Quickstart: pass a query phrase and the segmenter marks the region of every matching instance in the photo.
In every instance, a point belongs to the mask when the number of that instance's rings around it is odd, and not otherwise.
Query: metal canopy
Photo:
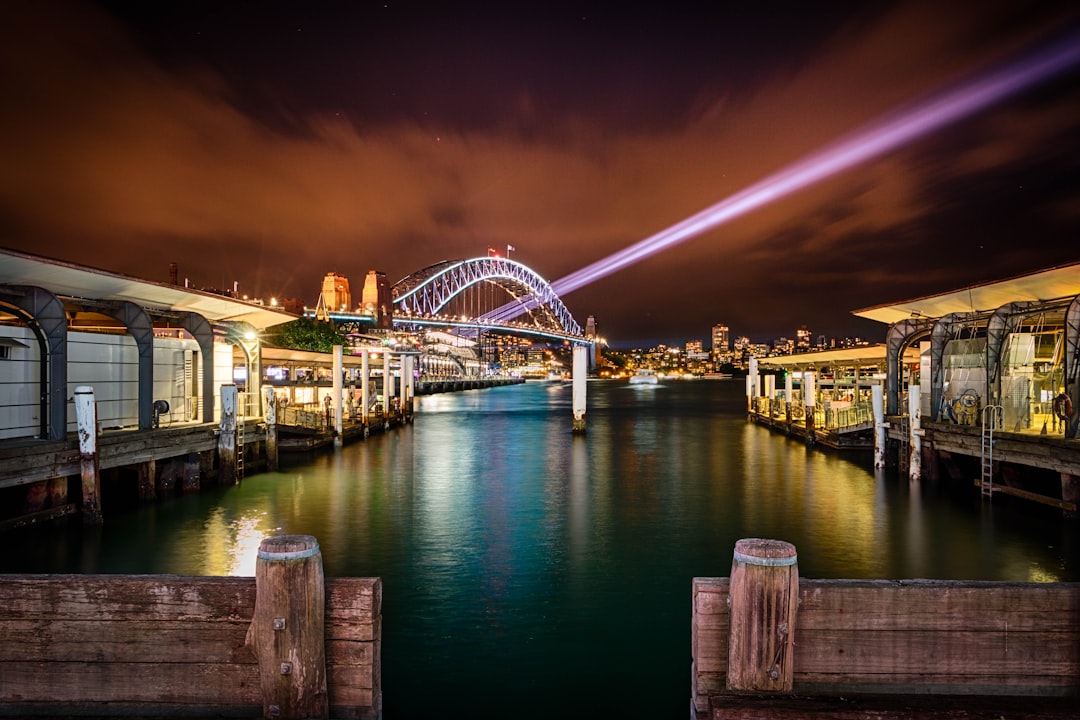
[[[197,313],[212,322],[225,321],[242,321],[251,324],[258,331],[297,319],[294,314],[206,292],[145,280],[0,248],[0,285],[38,286],[58,295],[93,300],[128,301],[146,309]]]
[[[968,313],[995,310],[1009,303],[1021,301],[1047,301],[1080,295],[1080,262],[1078,262],[1008,279],[975,285],[946,293],[853,311],[853,315],[888,324],[911,318],[939,318],[954,313]]]
[[[871,366],[877,364],[883,365],[886,361],[886,345],[879,344],[823,351],[762,358],[758,360],[760,366],[764,368],[772,367],[789,369],[833,367]],[[919,349],[908,347],[903,359],[905,363],[919,363]]]

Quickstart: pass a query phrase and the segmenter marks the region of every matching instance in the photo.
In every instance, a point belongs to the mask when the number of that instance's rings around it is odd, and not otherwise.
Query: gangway
[[[994,461],[993,453],[994,445],[994,432],[1003,421],[1003,405],[987,405],[982,411],[981,473],[980,487],[982,495],[992,499],[994,490],[993,483]]]

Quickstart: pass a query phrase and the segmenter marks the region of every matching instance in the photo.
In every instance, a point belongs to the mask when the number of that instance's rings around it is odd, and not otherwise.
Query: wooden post
[[[343,345],[333,345],[333,379],[332,384],[334,416],[334,427],[335,433],[334,446],[340,448],[343,442]]]
[[[572,432],[576,434],[582,434],[586,432],[587,387],[587,346],[578,344],[574,346],[572,352],[572,409],[573,413]]]
[[[236,384],[222,384],[221,389],[221,410],[220,429],[218,441],[219,471],[219,484],[232,485],[236,483],[237,425],[237,414],[238,392]]]
[[[257,555],[255,609],[246,639],[258,662],[264,718],[327,718],[329,711],[325,655],[325,592],[322,559],[317,539],[307,535],[286,535],[263,539]]]
[[[266,442],[266,448],[267,470],[272,472],[278,470],[278,450],[276,422],[276,412],[278,404],[274,387],[265,387],[264,391],[265,399],[264,405],[265,409],[265,420],[267,425]]]
[[[1070,502],[1080,506],[1080,475],[1065,473],[1061,473],[1061,478],[1062,500],[1066,502]],[[1076,517],[1078,513],[1074,511],[1064,510],[1065,517]]]
[[[361,353],[362,362],[361,377],[361,420],[364,427],[366,438],[369,415],[370,393],[370,357],[368,349],[363,349]]]
[[[910,434],[909,473],[909,480],[920,480],[922,476],[921,462],[922,458],[922,445],[921,441],[923,434],[921,427],[921,414],[920,385],[912,383],[909,387],[909,430]]]
[[[882,384],[878,382],[871,387],[872,395],[871,399],[872,403],[874,430],[874,465],[876,469],[884,468],[886,463],[886,424],[884,418],[884,396]]]
[[[138,464],[137,468],[138,480],[138,491],[140,501],[151,502],[156,499],[156,475],[157,473],[155,460],[151,458],[150,460]]]
[[[793,688],[794,629],[798,598],[798,574],[796,549],[791,543],[775,540],[751,538],[738,540],[735,546],[730,581],[730,619],[727,678],[727,688],[738,691],[791,692]]]
[[[97,450],[98,422],[93,388],[89,386],[78,386],[74,392],[74,396],[79,443],[83,504],[83,519],[85,524],[101,524],[103,519],[100,504],[100,480]]]

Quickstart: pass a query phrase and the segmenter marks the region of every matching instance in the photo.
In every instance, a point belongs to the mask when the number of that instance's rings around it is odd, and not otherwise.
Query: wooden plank
[[[92,662],[38,663],[0,661],[0,704],[47,700],[51,703],[115,702],[185,704],[261,705],[257,666],[244,664],[146,663],[104,663]]]

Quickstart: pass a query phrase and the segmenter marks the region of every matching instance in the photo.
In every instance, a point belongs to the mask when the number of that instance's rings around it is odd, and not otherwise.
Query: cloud
[[[145,277],[162,277],[170,259],[207,284],[238,278],[256,293],[291,294],[313,303],[322,274],[333,269],[359,278],[372,266],[395,278],[445,258],[481,255],[488,245],[514,244],[519,259],[553,280],[697,212],[822,145],[941,84],[956,80],[1028,39],[1043,20],[1030,18],[1003,43],[1001,27],[1019,12],[1006,3],[975,14],[934,3],[903,3],[888,13],[859,17],[823,41],[803,66],[761,66],[759,85],[736,94],[698,96],[694,111],[645,128],[602,125],[585,112],[561,115],[540,133],[523,130],[546,120],[529,94],[517,94],[510,103],[522,120],[441,133],[414,122],[365,124],[325,111],[294,115],[289,129],[243,110],[235,88],[209,67],[159,65],[115,20],[88,5],[24,3],[0,33],[0,77],[6,89],[0,129],[0,226],[6,245]],[[926,184],[986,172],[1051,149],[1075,128],[1076,93],[1067,102],[1020,104],[969,123],[968,143],[955,149],[920,143],[805,190],[669,252],[648,271],[611,278],[615,288],[627,277],[657,279],[656,291],[713,273],[741,255],[744,267],[762,273],[775,263],[823,270],[823,257],[859,256],[873,266],[870,244],[882,248],[940,209]],[[599,306],[572,310],[599,315],[640,312],[646,294],[589,293]],[[1076,203],[1059,205],[1061,218],[1076,220]]]

